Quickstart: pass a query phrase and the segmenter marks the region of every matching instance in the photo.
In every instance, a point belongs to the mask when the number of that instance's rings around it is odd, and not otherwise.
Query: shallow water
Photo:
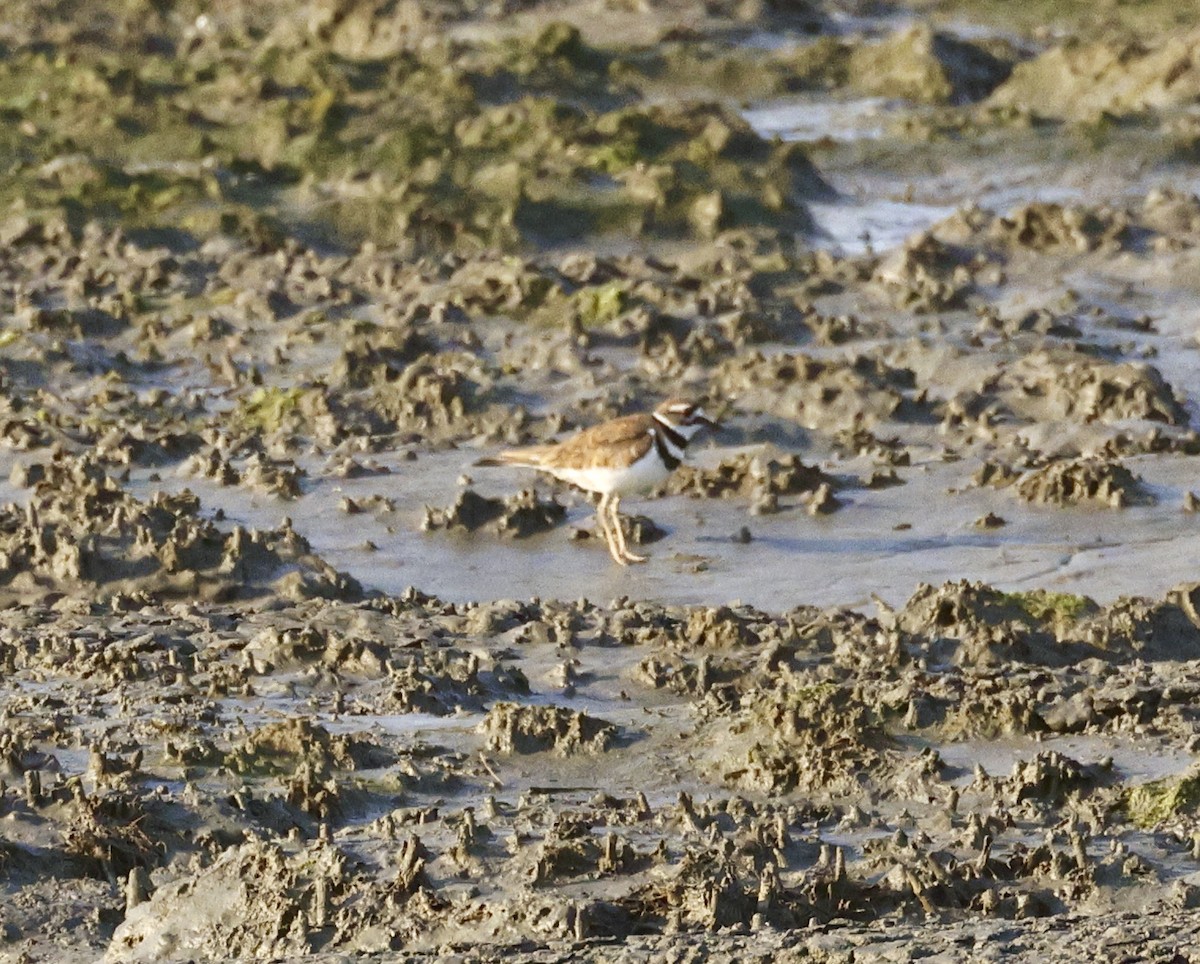
[[[761,136],[769,138],[777,136],[786,141],[816,141],[826,138],[842,141],[881,137],[885,131],[889,116],[887,110],[889,103],[885,98],[872,97],[850,100],[836,100],[809,98],[774,102],[744,109],[743,116]]]
[[[961,150],[951,140],[943,154],[904,134],[904,123],[924,117],[927,109],[881,97],[843,99],[807,95],[757,103],[742,109],[743,116],[760,135],[811,144],[821,150],[816,156],[822,175],[838,196],[834,201],[808,201],[816,227],[808,243],[852,255],[870,251],[881,253],[930,228],[964,206],[974,205],[1002,214],[1029,203],[1089,204],[1140,199],[1152,188],[1166,185],[1188,194],[1200,191],[1200,182],[1185,168],[1149,164],[1145,156],[1156,150],[1152,142],[1142,145],[1136,133],[1120,154],[1098,163],[1093,152],[1067,138],[1014,137],[1012,143],[998,143]],[[994,164],[993,152],[1003,153],[1004,164]]]
[[[573,501],[566,527],[526,540],[501,540],[488,532],[454,535],[419,532],[424,505],[451,503],[459,475],[469,471],[482,495],[501,495],[534,481],[527,472],[470,468],[475,455],[460,451],[424,456],[416,463],[394,462],[395,474],[350,480],[315,479],[299,504],[216,485],[208,480],[170,477],[158,482],[134,479],[134,493],[191,488],[209,511],[220,504],[229,523],[265,529],[287,515],[320,555],[370,588],[399,593],[410,585],[451,601],[539,597],[608,599],[624,596],[684,604],[742,602],[773,611],[798,605],[870,607],[877,596],[891,606],[901,605],[919,584],[961,579],[982,580],[1008,591],[1035,587],[1090,595],[1102,603],[1129,594],[1156,596],[1200,572],[1200,517],[1180,511],[1184,494],[1200,473],[1200,456],[1130,460],[1159,497],[1159,505],[1112,509],[1030,507],[1008,492],[980,489],[946,492],[963,481],[961,464],[933,462],[905,472],[907,485],[880,490],[847,490],[839,494],[846,507],[831,515],[811,517],[800,507],[773,515],[751,516],[744,501],[675,498],[623,503],[624,511],[647,512],[669,535],[646,549],[652,559],[642,566],[616,567],[598,543],[569,541],[570,527],[592,528],[592,506],[567,491],[559,498]],[[347,515],[337,507],[344,496],[359,500],[382,494],[396,502],[395,513]],[[972,523],[990,510],[1009,522],[1002,529],[980,530]],[[745,545],[731,539],[745,525],[754,539]],[[702,452],[697,463],[716,462],[719,448]]]
[[[897,247],[910,237],[923,231],[952,214],[957,206],[918,203],[885,198],[863,201],[847,198],[841,201],[830,203],[814,202],[810,207],[817,230],[812,238],[815,243],[846,254],[861,254],[869,251],[882,252]]]

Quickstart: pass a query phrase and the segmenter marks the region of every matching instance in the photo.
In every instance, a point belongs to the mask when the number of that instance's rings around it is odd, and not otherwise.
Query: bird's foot
[[[606,544],[611,556],[616,563],[622,566],[626,566],[632,563],[643,563],[649,560],[647,556],[637,554],[629,551],[627,547],[614,539],[606,538]]]

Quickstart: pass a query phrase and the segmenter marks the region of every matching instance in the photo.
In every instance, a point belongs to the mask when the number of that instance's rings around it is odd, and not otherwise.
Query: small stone
[[[877,469],[873,471],[864,479],[862,484],[865,488],[875,490],[904,484],[904,480],[899,477],[894,468],[889,467],[885,469]]]
[[[636,545],[645,545],[661,540],[667,533],[645,515],[619,516],[619,521],[626,539]]]
[[[808,505],[808,511],[809,515],[827,514],[831,513],[842,507],[843,503],[833,495],[831,487],[828,483],[822,483],[810,499]]]

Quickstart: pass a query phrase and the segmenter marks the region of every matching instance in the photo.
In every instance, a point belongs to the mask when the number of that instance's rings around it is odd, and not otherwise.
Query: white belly
[[[630,466],[619,468],[598,467],[583,469],[555,469],[552,473],[555,477],[586,490],[602,494],[632,495],[648,491],[666,479],[671,474],[651,446],[647,454]]]

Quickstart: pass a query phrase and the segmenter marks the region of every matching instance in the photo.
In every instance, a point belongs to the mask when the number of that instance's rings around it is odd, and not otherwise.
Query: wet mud
[[[1200,575],[1195,296],[1198,251],[1196,28],[1183,4],[1049,5],[952,2],[392,3],[11,3],[0,21],[0,904],[0,959],[24,962],[247,960],[790,961],[1195,959],[1200,916]],[[621,502],[627,537],[651,558],[625,571],[611,565],[586,495],[486,457],[650,407],[671,394],[702,398],[724,428],[654,492]]]

